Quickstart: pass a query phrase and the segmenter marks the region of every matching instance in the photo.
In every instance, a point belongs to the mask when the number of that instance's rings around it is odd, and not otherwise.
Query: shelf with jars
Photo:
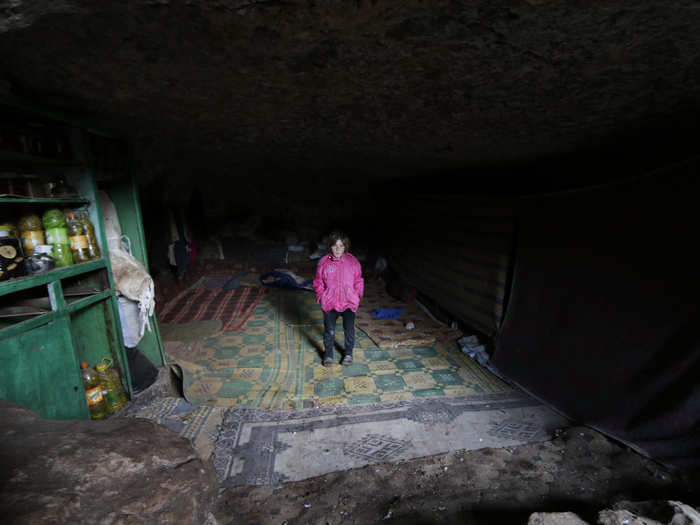
[[[90,414],[83,385],[80,364],[87,361],[92,367],[106,357],[121,374],[126,392],[132,393],[130,373],[122,340],[116,295],[94,175],[88,161],[86,131],[76,125],[0,102],[0,114],[3,118],[0,128],[0,398],[11,400],[48,418],[89,418]]]

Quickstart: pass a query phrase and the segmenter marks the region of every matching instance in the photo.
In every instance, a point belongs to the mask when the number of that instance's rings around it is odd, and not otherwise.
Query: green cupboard
[[[147,268],[146,248],[137,188],[129,166],[128,148],[119,139],[13,101],[0,101],[0,223],[15,224],[22,215],[33,214],[40,216],[50,207],[85,212],[95,227],[95,232],[102,254],[99,258],[33,275],[28,275],[0,281],[0,398],[10,400],[49,419],[90,418],[80,372],[80,363],[86,361],[93,367],[105,357],[112,359],[130,395],[133,391],[127,357],[122,338],[117,298],[97,190],[105,191],[116,206],[122,231],[130,241],[132,252]],[[149,319],[151,328],[139,344],[139,349],[158,367],[166,364],[156,319]]]

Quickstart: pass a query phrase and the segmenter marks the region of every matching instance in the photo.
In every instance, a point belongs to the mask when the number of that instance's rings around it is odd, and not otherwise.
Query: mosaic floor
[[[321,366],[323,328],[321,312],[312,293],[270,289],[241,332],[218,332],[200,341],[165,341],[166,355],[171,363],[175,363],[182,369],[185,397],[190,403],[198,405],[254,407],[289,410],[340,405],[353,405],[432,397],[451,397],[509,392],[511,388],[463,354],[454,341],[443,341],[427,345],[389,349],[380,348],[362,331],[357,329],[353,365],[344,367],[337,364],[328,368]],[[339,321],[336,333],[336,363],[341,360],[343,339],[342,325]]]

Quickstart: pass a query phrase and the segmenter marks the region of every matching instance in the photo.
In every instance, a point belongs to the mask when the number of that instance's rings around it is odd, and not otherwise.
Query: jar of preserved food
[[[0,231],[5,231],[7,232],[9,236],[19,239],[19,235],[16,226],[12,223],[7,222],[5,223],[0,224]]]
[[[53,251],[53,246],[49,245],[37,245],[34,249],[34,253],[30,256],[26,258],[26,269],[28,274],[37,274],[52,270],[56,267],[56,261],[51,255]]]
[[[25,256],[32,255],[35,245],[42,245],[46,244],[46,241],[41,219],[36,215],[32,214],[23,216],[18,222],[17,227],[19,230]]]
[[[56,267],[67,266],[73,264],[73,260],[65,217],[62,211],[58,209],[50,209],[44,213],[42,220],[45,231],[47,243],[53,245],[53,256],[56,261]]]
[[[25,275],[25,260],[19,240],[10,236],[8,232],[4,230],[0,230],[0,280],[4,280]]]

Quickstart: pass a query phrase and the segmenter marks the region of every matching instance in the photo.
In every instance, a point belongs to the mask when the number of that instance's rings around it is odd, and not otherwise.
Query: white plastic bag
[[[129,299],[121,295],[118,299],[118,304],[124,345],[128,348],[133,348],[137,346],[143,336],[141,329],[140,315],[138,302]]]

